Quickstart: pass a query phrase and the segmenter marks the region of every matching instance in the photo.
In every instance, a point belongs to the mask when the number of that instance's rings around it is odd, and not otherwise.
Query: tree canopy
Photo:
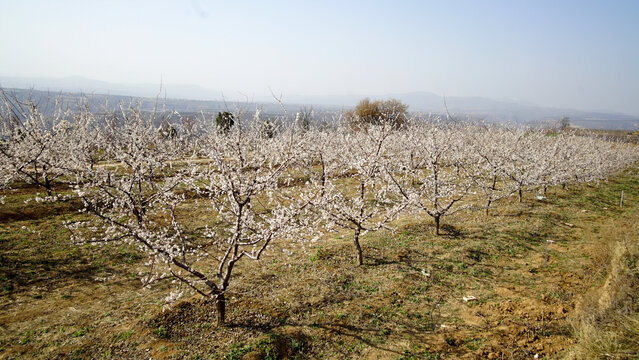
[[[393,127],[398,128],[405,127],[407,120],[407,111],[409,106],[396,99],[379,100],[371,101],[368,97],[359,102],[357,106],[351,111],[346,112],[346,117],[353,127],[360,127],[363,125],[379,125],[385,123],[390,123]]]
[[[230,112],[227,111],[223,112],[218,112],[218,114],[216,118],[216,123],[219,131],[225,134],[228,133],[233,126],[234,124],[234,115]]]

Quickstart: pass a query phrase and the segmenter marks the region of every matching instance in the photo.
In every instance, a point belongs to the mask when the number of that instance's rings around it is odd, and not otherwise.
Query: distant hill
[[[337,107],[324,106],[320,105],[310,106],[295,104],[286,104],[284,109],[281,104],[274,102],[247,102],[212,100],[201,100],[169,98],[138,96],[112,95],[99,94],[95,93],[58,91],[46,91],[30,89],[12,88],[1,88],[9,98],[15,98],[21,101],[29,99],[37,103],[45,114],[53,112],[55,102],[61,102],[63,106],[72,109],[76,107],[82,100],[86,100],[91,111],[98,113],[106,111],[117,111],[121,105],[127,106],[133,102],[143,111],[165,110],[170,111],[176,111],[184,116],[199,116],[203,113],[208,116],[221,112],[227,111],[236,112],[241,111],[250,117],[258,108],[263,116],[279,116],[284,114],[286,109],[292,119],[297,111],[308,111],[312,108],[318,117],[327,112],[332,113],[341,110]]]
[[[136,98],[146,99],[143,103],[152,109],[157,96],[161,99],[160,103],[170,109],[182,112],[211,112],[229,110],[233,111],[238,107],[247,110],[253,110],[257,107],[268,113],[283,113],[283,108],[273,100],[263,98],[261,102],[223,101],[221,93],[200,86],[179,84],[154,85],[146,84],[130,85],[105,82],[78,77],[56,78],[36,78],[0,77],[0,88],[31,89],[41,91],[40,96],[44,94],[54,95],[61,94],[70,99],[85,94],[92,98],[95,105],[104,104],[107,93],[110,103],[116,104],[120,101]],[[496,100],[478,97],[446,97],[444,103],[444,97],[428,92],[411,92],[368,97],[374,99],[395,98],[409,105],[409,110],[414,113],[425,113],[444,114],[448,112],[457,117],[464,118],[482,119],[488,122],[511,123],[554,126],[564,116],[569,117],[572,126],[585,128],[635,131],[639,129],[639,117],[619,113],[605,112],[594,112],[537,106],[506,100]],[[337,111],[355,106],[366,95],[301,96],[284,94],[287,112],[293,112],[312,107],[318,111]]]
[[[171,84],[170,86],[166,86],[147,84],[121,84],[113,83],[73,76],[74,77],[53,78],[0,77],[0,86],[4,88],[9,88],[32,89],[53,92],[67,92],[74,93],[119,95],[139,97],[148,97],[153,98],[157,96],[171,98],[179,98],[199,100],[210,100],[217,99],[221,100],[221,93],[195,85]]]
[[[594,112],[538,106],[518,103],[513,101],[497,100],[478,97],[444,97],[428,92],[414,92],[410,93],[402,93],[388,94],[381,96],[370,96],[371,99],[378,99],[395,98],[409,105],[409,110],[413,112],[444,114],[448,111],[452,115],[462,119],[468,117],[475,119],[481,119],[489,122],[546,125],[555,126],[563,116],[570,117],[571,126],[595,129],[603,129],[635,131],[639,129],[639,117],[618,113]],[[329,103],[337,105],[353,106],[360,100],[367,96],[346,95],[342,96],[312,97],[291,97],[292,101],[301,102]]]

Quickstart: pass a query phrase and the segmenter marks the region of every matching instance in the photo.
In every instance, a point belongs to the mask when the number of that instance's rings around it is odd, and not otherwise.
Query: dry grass
[[[567,359],[635,359],[639,357],[639,224],[635,216],[629,219],[619,219],[612,221],[602,228],[600,239],[594,243],[592,251],[595,264],[599,264],[600,268],[593,275],[591,281],[598,285],[586,293],[581,300],[574,321],[577,344],[568,355]]]

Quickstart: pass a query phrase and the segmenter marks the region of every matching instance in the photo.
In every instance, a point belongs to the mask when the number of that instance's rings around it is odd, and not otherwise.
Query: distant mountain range
[[[380,99],[395,98],[409,105],[409,110],[413,112],[444,114],[448,113],[458,118],[466,118],[481,119],[489,122],[508,123],[556,125],[562,117],[569,117],[572,126],[594,129],[603,129],[635,131],[639,129],[639,117],[620,113],[586,111],[538,106],[503,100],[496,100],[478,97],[444,97],[428,92],[413,92],[409,93],[388,94],[381,96],[371,96],[370,99]],[[312,97],[290,97],[291,101],[302,103],[307,102],[325,103],[352,107],[365,96],[340,96]]]
[[[77,76],[60,78],[37,78],[15,77],[0,77],[0,86],[4,88],[18,88],[48,91],[55,93],[61,91],[74,93],[118,95],[140,97],[154,97],[158,96],[162,97],[179,98],[201,100],[221,99],[221,93],[195,85],[170,84],[170,87],[159,84],[123,84],[113,83],[90,79]]]
[[[504,122],[524,124],[537,124],[554,125],[564,116],[569,117],[572,126],[596,129],[609,129],[634,131],[639,130],[639,117],[619,113],[603,112],[594,112],[537,106],[512,101],[496,100],[478,97],[444,97],[428,92],[410,92],[412,93],[389,94],[368,97],[372,99],[395,98],[409,105],[409,111],[416,113],[443,114],[447,112],[459,118],[482,119],[489,122]],[[239,106],[253,108],[257,106],[267,112],[275,113],[282,112],[281,106],[274,99],[260,98],[261,102],[248,102],[235,99],[223,100],[221,92],[195,85],[173,84],[158,85],[144,84],[118,84],[88,79],[81,77],[45,78],[0,77],[0,87],[4,88],[40,90],[51,94],[64,93],[69,97],[85,94],[90,96],[109,95],[110,102],[115,103],[121,100],[129,100],[133,97],[154,99],[158,96],[167,108],[182,112],[219,111],[230,109]],[[366,95],[304,96],[284,94],[283,100],[288,111],[294,112],[304,107],[324,111],[335,111],[352,108]]]

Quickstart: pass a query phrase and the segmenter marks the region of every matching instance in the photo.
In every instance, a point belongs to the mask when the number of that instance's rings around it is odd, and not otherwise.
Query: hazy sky
[[[269,86],[278,93],[301,95],[331,95],[354,94],[371,96],[414,91],[430,91],[438,94],[512,99],[548,106],[619,111],[639,115],[639,1],[560,1],[521,0],[498,1],[483,0],[467,1],[350,1],[344,0],[292,1],[133,1],[28,1],[0,0],[0,76],[61,77],[76,75],[110,82],[159,84],[161,79],[165,83],[195,84],[227,93],[238,92],[258,96],[269,92]]]

